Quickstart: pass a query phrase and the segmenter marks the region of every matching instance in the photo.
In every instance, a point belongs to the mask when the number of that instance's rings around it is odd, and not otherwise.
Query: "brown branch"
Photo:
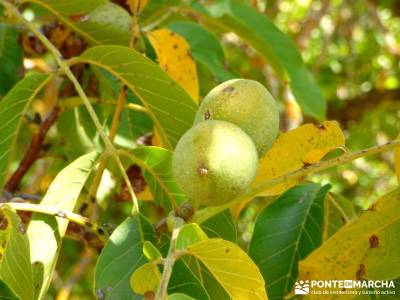
[[[40,124],[39,132],[33,136],[31,143],[27,149],[23,158],[19,165],[5,185],[4,189],[5,193],[13,193],[17,190],[20,183],[23,177],[28,171],[36,160],[39,158],[45,138],[50,128],[55,122],[58,118],[60,113],[60,108],[57,106],[55,106],[44,121]]]
[[[329,8],[330,4],[330,0],[323,0],[320,9],[316,10],[317,9],[312,9],[309,13],[304,22],[302,23],[300,32],[297,35],[295,39],[296,44],[301,48],[299,49],[304,49],[307,47],[312,31],[319,26],[319,24],[322,18],[327,12]]]
[[[383,91],[374,89],[369,92],[352,99],[346,101],[346,105],[339,107],[334,107],[333,105],[329,105],[328,109],[327,118],[332,119],[339,121],[345,129],[351,122],[356,122],[360,120],[367,112],[372,110],[382,103],[387,102],[394,101],[398,101],[400,98],[400,89],[392,90],[385,90]]]

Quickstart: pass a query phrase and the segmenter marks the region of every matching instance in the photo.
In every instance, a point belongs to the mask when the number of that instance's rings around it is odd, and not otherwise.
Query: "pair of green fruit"
[[[173,157],[173,172],[178,184],[189,198],[196,205],[201,204],[216,206],[224,204],[232,200],[246,190],[254,179],[258,168],[258,160],[272,145],[278,133],[279,127],[279,114],[275,100],[263,85],[253,80],[235,79],[223,83],[211,90],[201,103],[195,119],[194,126],[184,134],[177,144]]]

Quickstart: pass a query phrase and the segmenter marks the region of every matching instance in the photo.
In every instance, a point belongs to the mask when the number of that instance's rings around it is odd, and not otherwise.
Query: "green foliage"
[[[299,185],[282,194],[275,202],[268,206],[261,212],[257,218],[252,238],[248,252],[250,256],[258,266],[264,277],[267,284],[266,288],[270,299],[282,299],[292,289],[298,273],[297,265],[299,261],[303,259],[310,253],[321,245],[323,230],[322,226],[324,213],[323,205],[326,194],[330,188],[329,186],[321,187],[315,184]]]
[[[0,187],[4,192],[0,194],[0,299],[116,299],[197,300],[298,299],[294,283],[309,280],[388,280],[396,283],[396,289],[370,288],[358,291],[381,294],[341,295],[342,289],[326,289],[334,293],[323,295],[323,299],[398,299],[400,267],[400,212],[398,183],[400,179],[399,98],[400,13],[396,1],[307,1],[217,0],[213,1],[117,0],[30,0],[14,1],[0,0]],[[234,78],[238,82],[251,82],[238,98],[226,92],[215,110],[205,96],[217,86],[230,88]],[[276,101],[272,110],[257,103],[257,89],[265,91],[264,85]],[[384,151],[395,150],[394,159]],[[224,119],[227,107],[232,115]]]

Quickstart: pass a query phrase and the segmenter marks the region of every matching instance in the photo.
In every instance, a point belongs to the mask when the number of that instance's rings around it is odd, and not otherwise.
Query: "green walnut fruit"
[[[224,204],[232,200],[246,189],[253,180],[256,174],[258,166],[258,155],[254,144],[250,137],[242,130],[234,124],[225,121],[209,120],[211,121],[201,122],[186,132],[179,141],[176,147],[173,157],[173,172],[178,184],[195,205],[204,204],[211,206],[216,206]]]
[[[243,130],[253,139],[260,157],[271,147],[277,136],[279,129],[279,114],[276,102],[272,96],[264,86],[257,81],[244,79],[234,79],[225,82],[212,89],[202,101],[195,119],[195,124],[205,120],[221,120],[231,122],[238,126]]]

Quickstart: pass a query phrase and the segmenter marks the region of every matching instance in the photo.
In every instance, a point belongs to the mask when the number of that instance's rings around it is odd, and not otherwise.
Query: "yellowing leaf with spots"
[[[299,280],[359,280],[363,279],[376,280],[386,280],[398,278],[400,274],[400,225],[400,189],[381,197],[370,209],[365,212],[357,219],[340,229],[318,249],[313,252],[305,259],[299,263]],[[324,295],[323,299],[337,299],[332,295]],[[345,295],[341,295],[341,299],[348,299]]]
[[[255,186],[268,180],[285,175],[301,168],[306,165],[316,163],[332,150],[345,147],[345,138],[343,133],[336,121],[326,121],[319,125],[306,124],[288,132],[281,134],[277,139],[270,150],[260,160],[258,174],[252,186]],[[275,186],[268,189],[261,194],[265,196],[277,195],[282,193],[291,187],[297,184],[300,180],[291,180]],[[234,205],[231,209],[234,216],[238,216],[240,212],[251,199],[247,199]]]
[[[148,33],[148,38],[156,53],[159,64],[171,78],[181,85],[192,98],[197,102],[199,98],[199,86],[196,65],[191,54],[189,45],[183,37],[167,29],[162,28]]]
[[[129,7],[131,12],[134,13],[135,13],[143,11],[148,2],[148,0],[126,0],[126,4],[127,3]]]
[[[257,266],[240,247],[235,244],[219,238],[215,238],[202,241],[194,244],[188,247],[187,251],[201,261],[229,295],[233,300],[263,299],[267,299],[264,280]]]
[[[29,240],[25,232],[25,228],[16,212],[7,205],[0,206],[0,280],[4,282],[18,297],[19,299],[26,300],[34,299],[34,292],[33,273],[30,258]]]
[[[322,159],[326,154],[334,149],[345,147],[345,138],[341,129],[336,121],[326,121],[319,125],[307,124],[285,133],[281,134],[275,142],[273,146],[260,161],[259,170],[254,185],[256,185],[270,179],[281,176],[299,169],[306,165],[315,163]],[[272,195],[279,194],[296,184],[293,180],[266,190],[263,195]]]

